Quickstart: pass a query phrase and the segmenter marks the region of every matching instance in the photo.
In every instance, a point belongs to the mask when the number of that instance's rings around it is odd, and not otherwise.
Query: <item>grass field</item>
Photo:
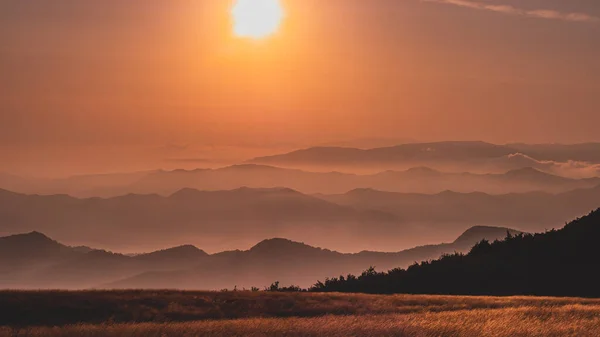
[[[0,336],[255,336],[502,336],[600,336],[600,300],[586,299],[519,297],[465,297],[397,295],[387,296],[344,294],[271,293],[231,292],[127,291],[110,292],[99,291],[95,292],[0,292]]]

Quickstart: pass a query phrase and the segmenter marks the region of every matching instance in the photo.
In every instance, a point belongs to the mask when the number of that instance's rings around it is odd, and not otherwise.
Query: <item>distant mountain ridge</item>
[[[334,270],[340,273],[356,272],[373,265],[383,268],[405,266],[416,261],[433,259],[447,253],[467,250],[482,239],[494,240],[504,238],[507,233],[516,234],[520,232],[505,228],[488,228],[472,228],[453,243],[424,246],[394,253],[368,252],[345,254],[285,239],[276,238],[261,241],[248,250],[223,252],[210,255],[192,245],[185,245],[148,253],[130,256],[95,249],[88,252],[84,252],[57,242],[38,232],[10,236],[0,238],[0,270],[4,273],[0,280],[0,288],[64,288],[79,289],[93,287],[124,288],[160,288],[213,289],[240,287],[267,286],[273,277],[286,282],[294,281],[307,287],[315,276],[323,276]],[[61,254],[48,254],[50,250]],[[23,254],[27,254],[27,260],[23,260]]]
[[[535,145],[514,143],[514,144],[499,145],[480,141],[445,141],[441,142],[421,143],[410,143],[393,146],[365,149],[361,149],[346,147],[315,147],[294,151],[289,153],[255,158],[248,162],[255,163],[273,163],[281,160],[302,161],[317,159],[334,162],[347,160],[372,161],[394,161],[412,158],[434,158],[438,160],[472,159],[479,158],[495,158],[517,153],[521,153],[537,159],[544,160],[567,161],[567,160],[584,161],[596,163],[600,162],[600,143],[590,143],[569,145],[555,144],[545,144]]]
[[[286,186],[305,193],[340,193],[356,188],[369,188],[409,193],[436,193],[446,190],[465,192],[481,191],[494,194],[516,192],[542,191],[557,193],[600,184],[600,143],[593,143],[569,145],[551,144],[514,144],[498,145],[487,142],[452,142],[411,143],[394,146],[365,149],[338,147],[315,147],[287,153],[252,159],[245,163],[216,169],[201,168],[190,170],[154,170],[126,173],[82,175],[61,179],[46,179],[26,178],[0,173],[0,188],[28,194],[65,194],[81,197],[110,197],[128,194],[154,194],[169,195],[183,188],[193,188],[203,190],[220,190],[233,189],[245,186],[254,188]]]
[[[33,230],[40,230],[63,240],[71,240],[94,246],[100,245],[105,246],[107,242],[147,244],[151,242],[175,242],[192,238],[214,250],[220,250],[224,247],[208,246],[220,241],[258,240],[263,237],[287,236],[299,240],[313,236],[310,232],[336,234],[340,243],[373,232],[370,236],[385,232],[397,234],[405,232],[395,216],[376,210],[359,210],[333,203],[286,188],[257,189],[240,188],[235,190],[217,191],[202,191],[191,189],[183,189],[167,197],[156,195],[126,195],[107,199],[97,198],[79,199],[64,195],[39,196],[21,194],[0,190],[0,231],[5,233]]]
[[[357,209],[364,209],[377,210],[392,214],[406,222],[435,223],[439,224],[456,223],[481,224],[495,226],[501,225],[514,226],[530,231],[536,232],[558,227],[550,224],[558,221],[562,223],[587,213],[591,210],[596,208],[600,199],[600,186],[592,188],[580,189],[558,194],[553,194],[541,192],[513,193],[497,195],[493,195],[480,192],[466,193],[459,193],[451,191],[446,191],[436,194],[419,194],[387,192],[370,189],[357,189],[340,195],[315,195],[331,202]]]
[[[32,191],[36,194],[48,194],[43,192],[53,192],[89,197],[110,197],[131,194],[152,194],[169,195],[187,188],[211,191],[237,189],[243,187],[256,188],[277,188],[283,186],[308,194],[319,193],[330,194],[341,193],[357,188],[370,188],[395,192],[414,193],[438,193],[445,190],[453,190],[459,192],[470,192],[479,191],[494,194],[540,191],[558,193],[580,188],[593,187],[600,184],[600,177],[581,179],[567,178],[541,171],[531,167],[526,167],[510,170],[504,173],[493,173],[481,174],[465,172],[446,172],[423,166],[413,167],[403,171],[389,170],[373,174],[356,174],[336,172],[314,172],[255,164],[244,164],[215,169],[205,169],[161,171],[148,172],[143,175],[135,175],[136,180],[122,185],[114,183],[101,189],[86,187],[85,178],[74,187],[56,185],[45,188],[34,184],[27,187],[21,186],[20,191]],[[108,174],[102,179],[110,179]]]
[[[600,168],[591,164],[600,164],[600,143],[577,144],[573,145],[549,144],[538,145],[514,144],[498,145],[479,141],[443,142],[401,144],[397,146],[368,149],[345,148],[337,147],[314,147],[281,154],[255,158],[248,161],[249,163],[301,168],[325,168],[368,169],[372,170],[384,168],[393,169],[408,168],[412,166],[428,166],[438,169],[456,171],[487,172],[496,172],[527,167],[549,170],[555,173],[572,171],[581,173],[586,170],[575,169],[568,164],[574,162],[580,165],[589,165],[592,172],[584,172],[589,176],[600,176]]]
[[[395,171],[391,170],[375,174],[361,175],[336,172],[313,172],[253,164],[246,164],[210,170],[174,171],[164,171],[154,174],[150,174],[127,188],[140,193],[151,193],[170,194],[174,189],[189,188],[213,190],[238,188],[242,186],[256,188],[272,188],[285,186],[304,193],[340,193],[359,187],[367,187],[399,192],[434,193],[446,190],[453,190],[461,192],[482,191],[490,193],[499,193],[541,191],[557,193],[575,189],[600,185],[600,178],[584,179],[571,179],[549,174],[533,168],[527,167],[498,174],[452,173],[443,172],[426,167],[416,167],[403,171]]]
[[[476,141],[453,141],[451,142],[423,143],[412,143],[364,150],[362,149],[338,147],[315,147],[299,150],[284,154],[254,158],[249,163],[276,163],[285,161],[302,163],[308,161],[319,161],[325,163],[330,163],[351,161],[360,162],[378,162],[382,163],[419,158],[424,158],[440,160],[474,158],[493,158],[510,155],[518,150],[506,146]]]
[[[173,244],[193,240],[210,251],[219,251],[233,248],[231,243],[257,241],[265,237],[284,237],[342,251],[381,249],[388,250],[422,244],[425,236],[428,240],[445,241],[468,227],[479,226],[513,227],[526,232],[536,232],[558,227],[570,219],[580,216],[595,208],[600,197],[600,186],[557,194],[537,192],[494,195],[483,193],[460,193],[449,191],[431,195],[423,194],[384,192],[371,189],[358,189],[342,194],[322,195],[307,195],[288,188],[261,189],[243,188],[226,191],[203,191],[184,189],[168,197],[156,195],[129,195],[105,199],[99,198],[79,199],[63,195],[44,196],[26,195],[0,190],[0,232],[6,233],[39,230],[63,241],[67,240],[90,246],[106,246],[118,251],[122,245]]]

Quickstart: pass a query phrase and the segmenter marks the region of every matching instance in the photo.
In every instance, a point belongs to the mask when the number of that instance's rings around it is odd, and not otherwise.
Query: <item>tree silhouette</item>
[[[600,297],[600,271],[597,267],[600,256],[600,209],[568,224],[562,229],[534,235],[528,234],[511,235],[509,232],[503,241],[490,242],[485,240],[478,243],[466,254],[449,254],[435,260],[416,263],[406,269],[394,269],[387,272],[377,272],[373,266],[359,275],[327,279],[323,282],[319,281],[308,290],[315,292],[355,292],[388,294],[393,293],[473,295],[521,295],[556,296]]]

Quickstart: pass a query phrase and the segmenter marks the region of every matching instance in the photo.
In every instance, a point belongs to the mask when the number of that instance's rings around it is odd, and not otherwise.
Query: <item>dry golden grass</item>
[[[211,319],[224,319],[282,317],[316,317],[326,315],[352,315],[437,312],[462,310],[525,307],[554,307],[575,304],[600,306],[600,300],[587,299],[534,297],[492,297],[401,295],[383,295],[320,293],[282,293],[260,292],[216,292],[157,290],[127,290],[119,291],[0,291],[0,326],[17,326],[64,325],[80,323],[100,324],[109,321],[114,323],[149,322],[178,322]]]
[[[151,315],[138,316],[138,320],[127,320],[123,312],[112,312],[109,321],[81,315],[80,324],[31,324],[0,328],[0,337],[35,336],[59,337],[86,336],[178,337],[183,336],[426,336],[497,336],[600,336],[600,300],[588,299],[525,297],[472,297],[399,295],[385,296],[352,294],[262,293],[238,292],[234,293],[131,291],[127,292],[78,292],[74,293],[56,292],[5,293],[1,295],[18,295],[17,299],[26,299],[28,294],[39,300],[41,294],[48,297],[44,305],[55,304],[57,309],[70,303],[70,308],[76,308],[80,302],[68,302],[74,294],[76,299],[86,299],[91,307],[99,303],[115,310],[140,310],[141,306],[131,305],[140,301]],[[16,302],[13,297],[12,305],[31,305],[32,301]],[[118,305],[107,305],[120,298]],[[215,310],[222,313],[216,317],[212,314]],[[195,308],[193,303],[203,303]],[[159,303],[167,303],[164,307]]]
[[[574,304],[554,307],[524,307],[497,309],[483,309],[403,314],[362,315],[340,316],[325,316],[313,318],[256,318],[232,320],[214,320],[180,323],[151,323],[104,325],[79,325],[56,328],[31,328],[18,331],[6,329],[0,331],[2,337],[30,336],[67,337],[83,336],[154,337],[231,336],[409,336],[413,337],[466,336],[512,337],[525,336],[549,337],[554,336],[600,336],[600,305],[589,306]]]

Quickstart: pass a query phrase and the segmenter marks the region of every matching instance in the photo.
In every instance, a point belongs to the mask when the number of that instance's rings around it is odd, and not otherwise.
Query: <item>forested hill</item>
[[[400,293],[424,294],[479,295],[524,295],[549,296],[600,297],[600,244],[600,209],[566,225],[563,229],[532,235],[526,234],[514,236],[508,235],[506,240],[493,242],[482,241],[471,249],[467,255],[460,254],[448,255],[436,260],[413,265],[407,269],[395,269],[388,272],[376,272],[372,269],[357,277],[351,276],[336,278],[317,283],[311,290],[327,292]]]

